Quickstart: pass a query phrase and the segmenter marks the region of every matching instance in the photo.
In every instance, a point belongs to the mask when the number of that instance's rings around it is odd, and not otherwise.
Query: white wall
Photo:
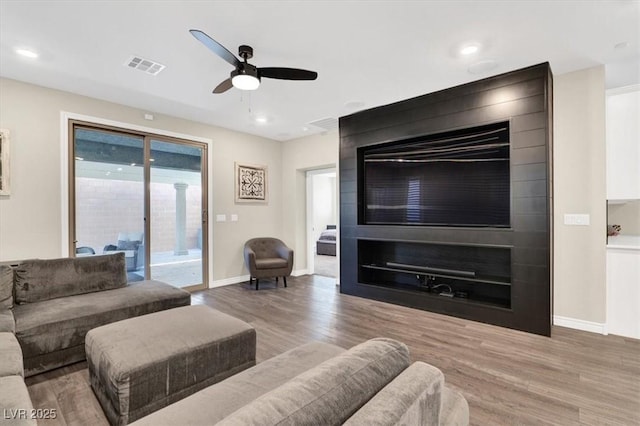
[[[604,66],[554,76],[554,205],[554,315],[603,325],[606,320],[606,287],[605,283],[606,257],[606,188],[605,165],[605,93]],[[582,213],[590,215],[590,226],[568,226],[563,224],[563,216],[568,213]]]
[[[321,135],[314,135],[282,143],[282,184],[283,204],[282,208],[283,222],[283,232],[286,242],[295,252],[295,260],[294,271],[304,271],[307,267],[306,222],[306,171],[316,169],[337,167],[339,138],[337,131]]]
[[[246,275],[242,253],[243,244],[247,239],[261,235],[282,236],[283,207],[281,173],[282,158],[280,142],[185,120],[157,114],[155,121],[144,120],[143,115],[146,111],[6,79],[0,79],[0,127],[11,130],[12,195],[0,198],[0,261],[39,257],[50,258],[67,255],[62,250],[63,233],[61,201],[66,190],[61,184],[61,152],[60,129],[61,111],[64,111],[211,139],[212,164],[208,165],[211,176],[210,197],[210,219],[217,214],[239,214],[239,222],[209,223],[213,230],[213,242],[209,257],[213,262],[213,281]],[[269,205],[236,205],[234,201],[234,161],[267,165],[269,169]]]

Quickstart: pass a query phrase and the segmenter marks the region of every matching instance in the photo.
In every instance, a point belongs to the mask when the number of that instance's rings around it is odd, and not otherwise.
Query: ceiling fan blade
[[[300,69],[290,68],[268,67],[266,68],[259,68],[258,71],[259,76],[268,78],[290,80],[315,80],[318,76],[317,72]]]
[[[223,93],[232,88],[233,86],[231,78],[228,78],[219,84],[213,91],[214,94],[218,94]]]
[[[199,30],[191,29],[190,32],[194,37],[202,43],[213,52],[220,57],[235,67],[238,67],[241,63],[238,58],[229,51],[223,46],[219,43],[203,32]]]

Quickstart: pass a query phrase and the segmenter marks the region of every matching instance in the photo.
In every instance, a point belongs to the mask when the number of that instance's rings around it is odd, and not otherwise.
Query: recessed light
[[[130,166],[132,166],[132,167],[137,165],[135,164],[137,163],[131,163]]]
[[[156,160],[154,158],[149,158],[151,159],[148,161],[153,162]]]
[[[31,50],[22,48],[18,48],[14,51],[19,55],[32,59],[37,59],[39,55],[35,52]]]
[[[255,117],[255,121],[262,124],[267,123],[268,120],[267,117],[261,116],[257,116],[259,117]]]
[[[471,44],[465,46],[460,49],[460,54],[465,55],[469,55],[475,53],[479,50],[479,46],[476,44]]]
[[[122,171],[123,170],[120,166],[119,168],[118,166],[117,171]]]

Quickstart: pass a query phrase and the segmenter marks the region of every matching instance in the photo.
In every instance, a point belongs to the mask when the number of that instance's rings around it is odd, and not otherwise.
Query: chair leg
[[[257,291],[259,288],[259,280],[257,277],[255,280],[255,287]]]
[[[283,276],[284,286],[286,289],[287,285],[286,276]]]
[[[278,284],[278,277],[275,277],[275,278],[276,288]]]
[[[253,284],[253,278],[251,275],[250,278],[249,282],[250,286]]]

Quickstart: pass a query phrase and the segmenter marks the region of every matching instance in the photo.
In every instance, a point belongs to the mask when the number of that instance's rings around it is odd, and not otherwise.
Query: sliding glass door
[[[169,283],[178,287],[186,287],[197,286],[203,282],[203,246],[207,240],[203,236],[203,176],[202,172],[203,158],[203,148],[196,145],[188,145],[151,139],[150,154],[150,173],[151,235],[150,256],[151,278]]]
[[[70,202],[70,254],[77,256],[86,256],[124,252],[129,282],[150,279],[163,281],[175,286],[197,289],[206,287],[207,277],[206,145],[202,143],[71,122],[70,127]]]

